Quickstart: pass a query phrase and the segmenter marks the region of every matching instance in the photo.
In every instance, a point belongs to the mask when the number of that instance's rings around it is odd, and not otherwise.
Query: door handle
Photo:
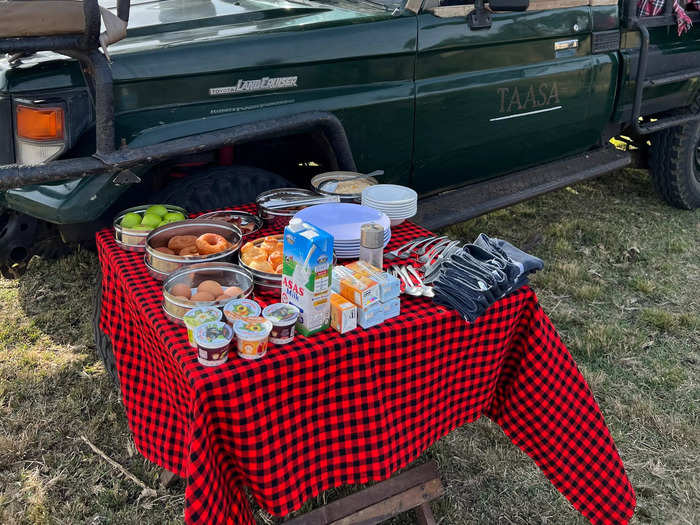
[[[578,48],[579,43],[578,39],[571,39],[567,40],[556,41],[554,44],[554,51],[556,52],[570,49],[574,49]]]

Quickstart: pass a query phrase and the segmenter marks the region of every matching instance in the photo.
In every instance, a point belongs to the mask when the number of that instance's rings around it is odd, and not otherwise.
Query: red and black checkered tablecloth
[[[513,442],[529,455],[574,507],[596,524],[626,524],[634,511],[635,495],[599,409],[587,385],[531,289],[524,288],[497,302],[473,324],[466,323],[458,314],[421,298],[402,298],[402,316],[367,330],[359,329],[342,336],[331,330],[310,338],[299,336],[289,346],[271,346],[263,360],[249,361],[233,356],[222,366],[210,369],[199,364],[188,342],[185,329],[168,321],[161,310],[161,284],[147,275],[142,255],[121,250],[114,242],[112,230],[106,229],[96,235],[103,276],[102,330],[112,339],[128,421],[138,449],[150,460],[187,479],[185,517],[187,523],[255,523],[244,486],[261,507],[280,517],[300,507],[304,501],[331,487],[386,479],[414,460],[434,442],[452,430],[485,414],[500,425]],[[411,223],[394,227],[390,249],[427,232]]]

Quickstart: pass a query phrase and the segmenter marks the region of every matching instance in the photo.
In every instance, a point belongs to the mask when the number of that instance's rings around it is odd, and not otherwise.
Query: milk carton
[[[330,321],[330,304],[329,300],[332,271],[333,249],[333,237],[324,231],[298,219],[292,219],[284,232],[281,302],[292,304],[301,311],[296,324],[299,333],[308,336],[328,328]]]

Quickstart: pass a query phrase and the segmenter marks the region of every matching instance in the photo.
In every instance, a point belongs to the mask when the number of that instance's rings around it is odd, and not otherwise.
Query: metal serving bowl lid
[[[323,185],[328,181],[336,180],[341,183],[344,179],[353,178],[363,174],[347,171],[333,171],[319,174],[313,177],[310,182],[315,191],[321,194],[326,195],[340,196],[342,198],[357,198],[361,197],[361,190],[357,193],[339,193],[325,189],[323,189]],[[368,182],[367,186],[370,186],[378,184],[378,180],[372,176],[357,180]]]
[[[246,231],[239,227],[244,237],[251,235],[261,229],[263,225],[263,220],[257,215],[248,212],[232,209],[227,209],[225,210],[219,210],[203,214],[195,218],[194,221],[207,220],[216,220],[223,221],[238,227],[238,225],[227,220],[226,217],[239,217],[244,220],[254,224],[254,230]]]
[[[312,197],[318,197],[319,194],[311,190],[300,188],[278,188],[263,192],[257,196],[256,201],[257,205],[267,214],[272,215],[291,216],[305,206],[291,206],[290,208],[274,209],[268,209],[264,204],[272,199],[289,198]]]
[[[225,262],[211,262],[188,265],[177,270],[169,275],[163,285],[163,291],[164,299],[178,306],[189,308],[200,306],[222,306],[231,301],[234,297],[219,301],[195,301],[185,300],[171,293],[171,289],[177,284],[184,284],[191,288],[197,288],[194,284],[197,276],[201,277],[200,282],[207,280],[214,280],[218,282],[224,280],[229,281],[221,286],[239,286],[242,290],[241,298],[246,298],[252,293],[254,280],[253,276],[249,270],[239,265]],[[230,280],[235,280],[235,284],[231,284]]]

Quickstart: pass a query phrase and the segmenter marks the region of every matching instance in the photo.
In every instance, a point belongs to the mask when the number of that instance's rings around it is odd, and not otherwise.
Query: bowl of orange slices
[[[255,288],[260,292],[279,290],[281,289],[283,262],[283,234],[262,237],[246,243],[240,248],[239,255],[240,264],[247,269],[253,274]]]

